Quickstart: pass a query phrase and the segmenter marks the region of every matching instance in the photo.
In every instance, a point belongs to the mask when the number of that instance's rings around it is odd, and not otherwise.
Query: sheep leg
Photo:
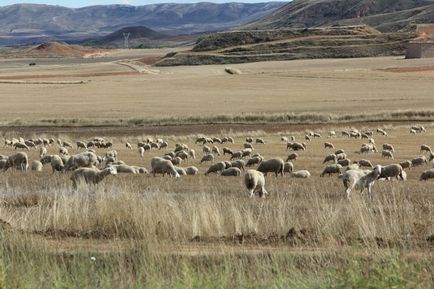
[[[254,194],[254,189],[251,190],[247,193],[249,193],[249,197],[252,198],[253,198]]]

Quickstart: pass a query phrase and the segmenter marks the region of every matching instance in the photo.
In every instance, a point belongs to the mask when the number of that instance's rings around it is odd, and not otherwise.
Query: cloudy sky
[[[69,7],[81,7],[94,5],[117,4],[143,5],[155,3],[165,3],[170,2],[183,3],[200,2],[202,1],[188,0],[133,0],[26,0],[22,1],[18,0],[0,0],[0,6],[2,6],[20,3],[31,3],[44,4],[59,5]],[[213,0],[209,1],[201,0],[207,2],[221,3],[228,2],[266,2],[269,0]]]

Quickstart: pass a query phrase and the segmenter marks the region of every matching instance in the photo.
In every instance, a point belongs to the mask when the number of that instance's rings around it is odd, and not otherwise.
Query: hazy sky
[[[181,3],[204,2],[212,2],[216,3],[233,2],[267,2],[270,0],[213,0],[209,1],[181,0],[26,0],[22,1],[18,0],[0,0],[0,6],[2,6],[20,3],[31,3],[44,4],[59,5],[69,7],[81,7],[94,5],[117,4],[143,5],[155,3],[166,3],[171,2]]]

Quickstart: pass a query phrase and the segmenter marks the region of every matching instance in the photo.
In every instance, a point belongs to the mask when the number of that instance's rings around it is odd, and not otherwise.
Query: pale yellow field
[[[0,80],[47,81],[78,80],[91,81],[84,84],[16,84],[0,83],[1,121],[9,121],[19,119],[26,123],[32,120],[53,119],[107,119],[154,118],[198,116],[209,116],[223,114],[264,113],[304,113],[308,112],[329,113],[371,113],[404,110],[428,110],[434,108],[434,81],[434,59],[409,60],[394,57],[380,58],[308,60],[257,63],[230,65],[242,71],[243,75],[229,75],[224,72],[225,65],[181,67],[151,67],[152,73],[138,73],[128,67],[114,63],[116,59],[150,57],[164,55],[167,51],[153,51],[136,52],[132,55],[120,53],[104,60],[76,60],[72,59],[46,60],[6,60],[0,67]],[[415,71],[423,67],[426,71],[398,72],[384,71],[384,69],[408,67]],[[27,65],[32,61],[39,63],[34,68]]]

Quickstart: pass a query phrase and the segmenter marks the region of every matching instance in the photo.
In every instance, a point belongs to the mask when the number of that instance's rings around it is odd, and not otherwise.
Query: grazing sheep
[[[245,169],[245,161],[243,160],[235,160],[230,163],[230,167],[234,167],[239,168],[239,169],[244,171]],[[226,168],[228,168],[227,166]]]
[[[185,151],[181,151],[177,153],[176,152],[176,157],[178,157],[182,159],[183,160],[187,160],[189,158],[189,154]]]
[[[335,151],[334,154],[336,155],[345,153],[346,152],[342,149],[339,149]]]
[[[415,134],[418,132],[416,130],[412,129],[410,129],[410,134]]]
[[[254,149],[252,144],[250,143],[244,143],[243,146],[245,149],[252,149],[253,150]]]
[[[341,134],[343,137],[350,137],[350,133],[346,131],[342,131]]]
[[[171,160],[172,164],[176,166],[181,164],[182,160],[180,157],[176,157]]]
[[[139,147],[138,151],[139,151],[140,156],[143,158],[144,157],[145,149],[143,147]]]
[[[252,153],[252,149],[248,148],[244,149],[240,152],[242,152],[242,158],[247,157],[249,157]]]
[[[27,171],[29,166],[28,157],[26,153],[24,152],[20,152],[15,154],[8,157],[6,163],[4,164],[3,171],[7,171],[11,167],[21,171]]]
[[[168,174],[174,177],[180,177],[173,164],[168,160],[158,157],[154,157],[151,161],[151,168],[152,168],[151,172],[155,178],[157,173],[165,175],[166,174]]]
[[[254,141],[258,144],[265,144],[265,141],[261,138],[256,138],[256,141]]]
[[[186,176],[187,174],[186,170],[184,168],[175,166],[175,169],[180,176]]]
[[[240,176],[241,174],[241,170],[238,168],[235,167],[231,167],[226,169],[221,172],[221,176]]]
[[[382,135],[384,136],[388,136],[387,132],[383,129],[379,128],[377,128],[377,132]]]
[[[421,181],[425,181],[429,179],[433,179],[434,177],[434,169],[429,169],[431,170],[427,170],[422,173],[419,179]]]
[[[382,153],[382,158],[387,158],[394,159],[393,153],[391,151],[387,150],[383,150]]]
[[[393,145],[386,143],[384,143],[382,147],[383,147],[383,150],[387,150],[392,152],[394,153],[395,151]]]
[[[214,137],[212,139],[214,143],[220,143],[221,145],[222,141],[220,138]]]
[[[336,132],[334,131],[329,131],[328,137],[331,138],[337,137],[336,136]]]
[[[16,142],[15,144],[14,142],[14,146],[13,144],[15,151],[18,147],[20,149],[24,149],[29,151],[30,150],[28,146],[25,144],[20,142]]]
[[[389,180],[390,178],[394,178],[404,180],[404,178],[402,174],[403,170],[401,166],[398,164],[390,164],[392,165],[382,166],[381,169],[381,173],[379,177],[379,179],[384,179]]]
[[[368,141],[368,143],[375,145],[375,140],[373,138],[369,138]]]
[[[284,173],[292,173],[294,169],[294,165],[290,162],[289,163],[288,161],[284,163]]]
[[[96,166],[98,163],[98,159],[96,154],[91,152],[82,152],[82,153],[71,156],[67,161],[64,166],[63,171],[73,170],[77,168],[84,167],[89,167]]]
[[[136,166],[132,166],[138,171],[139,174],[143,174],[148,175],[149,173],[147,169],[143,167]]]
[[[161,142],[159,142],[158,145],[158,149],[160,150],[164,148],[167,148],[169,144],[167,143],[169,142],[163,141]]]
[[[263,157],[259,156],[255,156],[257,157],[253,157],[247,161],[246,166],[249,167],[254,165],[258,165],[263,159]]]
[[[34,171],[41,172],[43,168],[43,164],[39,161],[37,160],[33,160],[31,166],[31,170]]]
[[[225,168],[226,170],[226,166],[225,162],[219,162],[210,166],[206,172],[205,171],[205,176],[211,173],[217,173],[222,172]]]
[[[220,156],[221,154],[219,148],[217,146],[213,146],[212,151],[212,153],[217,155]]]
[[[77,149],[83,148],[81,149],[87,149],[87,147],[86,143],[85,143],[81,141],[77,141],[76,143],[77,147]]]
[[[381,170],[382,170],[381,166],[377,165],[373,169],[372,171],[358,170],[349,170],[340,175],[339,178],[343,180],[343,183],[346,190],[347,198],[350,198],[351,190],[354,188],[363,192],[364,189],[367,188],[370,199],[372,199],[372,187],[377,179],[381,174]]]
[[[224,161],[225,165],[226,163],[226,168],[232,167],[232,162],[228,161]],[[242,161],[244,160],[240,160],[238,161]],[[237,161],[232,161],[235,162]]]
[[[251,137],[246,137],[246,140],[244,140],[248,143],[252,143],[253,142],[253,138]]]
[[[310,141],[311,141],[311,139],[309,135],[305,135],[305,140]]]
[[[204,145],[202,149],[203,153],[207,154],[211,153],[211,150],[208,146]]]
[[[59,154],[64,155],[68,155],[69,154],[68,149],[67,149],[64,147],[60,147],[59,150]]]
[[[351,160],[349,159],[342,159],[338,161],[337,164],[339,164],[344,167],[347,166],[349,166],[351,164]]]
[[[400,165],[403,169],[408,169],[406,168],[410,169],[412,166],[412,162],[409,160],[405,160],[399,163]]]
[[[230,154],[231,154],[232,156],[233,152],[230,148],[225,147],[221,150],[223,151],[223,155]]]
[[[363,160],[359,160],[358,165],[361,167],[366,167],[373,168],[373,164],[368,160],[362,159]]]
[[[340,153],[338,154],[334,154],[336,155],[336,159],[337,161],[342,160],[347,158],[347,155],[344,153]]]
[[[269,172],[274,172],[276,176],[277,177],[280,173],[283,177],[284,173],[283,174],[284,167],[284,163],[283,159],[277,158],[273,158],[275,159],[266,160],[262,161],[259,165],[256,170],[260,172],[264,173],[265,177]]]
[[[288,143],[289,141],[287,137],[283,136],[281,138],[282,143],[283,142],[284,142]]]
[[[358,163],[356,162],[354,162],[354,163],[347,166],[346,170],[356,170],[360,169],[360,167]]]
[[[329,148],[334,149],[334,145],[333,144],[329,142],[325,142],[324,144],[324,148]]]
[[[71,148],[72,149],[73,148],[72,144],[66,141],[63,141],[62,146],[66,148]]]
[[[198,168],[194,166],[191,166],[184,168],[188,176],[189,175],[196,175],[198,172]]]
[[[421,152],[426,152],[431,153],[432,151],[431,147],[427,145],[423,144],[422,144],[420,148],[420,152],[423,153]]]
[[[236,151],[238,152],[233,152],[232,151],[230,160],[234,159],[238,159],[242,158],[243,154],[243,152],[241,151]]]
[[[3,170],[6,165],[7,161],[7,159],[0,159],[0,170]]]
[[[268,193],[265,188],[265,178],[263,173],[255,170],[248,170],[245,175],[244,177],[244,181],[245,185],[248,190],[248,193],[251,199],[253,197],[255,192],[258,192],[260,197],[261,197],[265,198],[265,194],[269,194]]]
[[[332,161],[335,163],[337,162],[337,158],[335,154],[330,154],[326,156],[323,162],[324,165],[326,163]]]
[[[102,170],[97,169],[99,168],[79,168],[75,170],[72,174],[71,178],[72,184],[74,189],[77,189],[77,185],[79,181],[84,181],[87,185],[91,184],[95,185],[99,183],[106,177],[109,175],[116,175],[117,173],[116,167],[112,166],[110,166]]]
[[[235,143],[233,138],[232,137],[228,137],[228,142],[229,142],[233,144]]]
[[[334,164],[326,166],[320,175],[320,177],[322,177],[326,174],[329,174],[327,175],[331,176],[331,174],[341,174],[342,166],[343,165],[338,164]]]
[[[315,138],[321,138],[322,137],[320,133],[315,133],[317,132],[313,133],[312,137],[313,136]]]
[[[417,126],[413,126],[412,125],[411,130],[413,130],[418,133],[421,133],[426,131],[424,127],[421,125],[415,125]]]
[[[206,154],[208,155],[204,155],[201,160],[200,163],[207,162],[213,162],[214,160],[214,155],[212,154]]]
[[[192,159],[196,159],[196,157],[195,150],[193,149],[188,149],[188,153]]]
[[[291,174],[292,177],[297,178],[309,178],[311,177],[311,173],[309,171],[305,170],[301,170],[293,172]]]
[[[26,145],[30,148],[30,147],[35,148],[36,148],[36,145],[33,141],[27,140],[23,143]]]
[[[360,151],[361,154],[366,153],[377,152],[377,150],[374,144],[370,143],[368,144],[362,144]]]
[[[40,156],[41,158],[45,155],[47,154],[47,149],[45,147],[41,147],[40,150]]]
[[[420,166],[428,163],[428,161],[426,157],[424,156],[420,156],[411,160],[412,166],[413,167]]]
[[[294,142],[292,143],[288,143],[287,146],[287,150],[291,150],[290,149],[295,151],[299,151],[299,150],[303,151],[307,148],[306,147],[303,143]]]
[[[287,162],[290,161],[297,160],[298,155],[297,153],[293,153],[289,155],[288,156],[286,160]]]
[[[112,166],[116,168],[118,175],[119,173],[132,174],[139,174],[139,170],[135,167],[123,164],[115,165],[111,165],[111,164],[108,166]]]
[[[132,149],[132,145],[128,142],[126,142],[125,145],[126,149],[132,150],[130,149]]]

